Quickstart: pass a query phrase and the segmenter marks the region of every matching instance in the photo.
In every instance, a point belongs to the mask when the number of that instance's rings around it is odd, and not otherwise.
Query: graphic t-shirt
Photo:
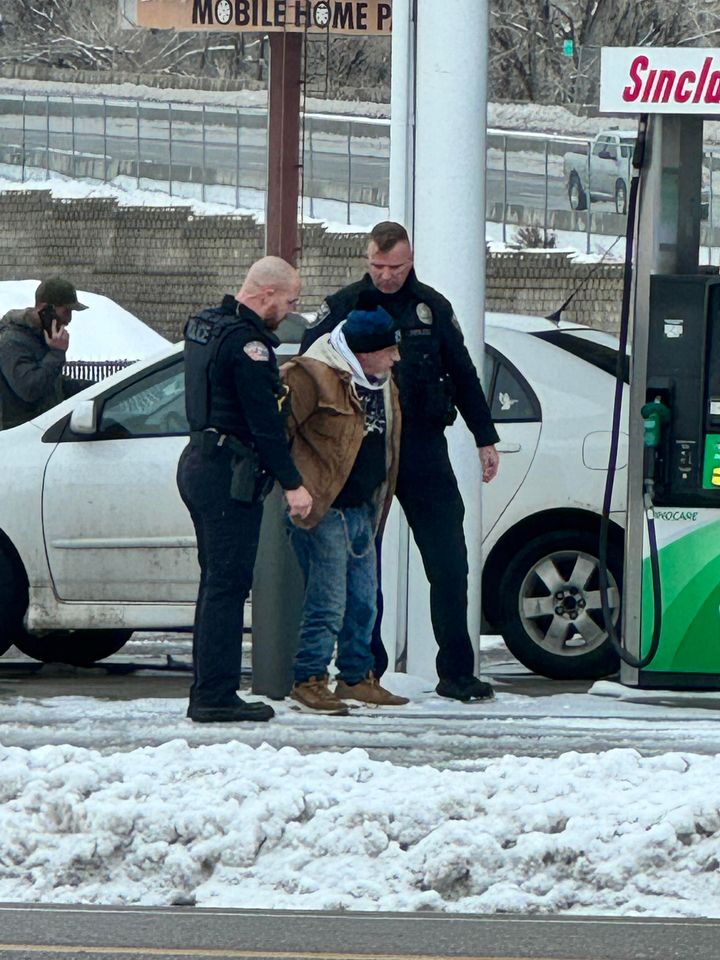
[[[385,443],[387,424],[383,394],[383,390],[373,390],[358,386],[357,393],[364,407],[365,425],[365,433],[359,452],[346,483],[334,502],[334,507],[354,507],[370,503],[377,488],[386,479],[387,473]]]

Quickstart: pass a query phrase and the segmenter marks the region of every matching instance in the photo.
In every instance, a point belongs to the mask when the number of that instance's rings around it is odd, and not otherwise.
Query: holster
[[[268,495],[274,483],[273,478],[262,469],[259,457],[256,451],[232,437],[228,436],[223,443],[234,454],[231,462],[232,472],[230,491],[230,498],[241,502],[250,503],[261,502]]]
[[[259,456],[255,450],[231,435],[221,433],[213,428],[200,431],[192,431],[190,435],[190,444],[199,447],[204,457],[216,457],[224,448],[232,454],[231,465],[231,481],[229,494],[232,499],[247,503],[254,503],[264,500],[274,486],[274,478],[261,468]]]
[[[242,502],[251,503],[256,501],[256,466],[251,455],[240,455],[234,454],[231,462],[232,470],[230,489],[230,498]]]

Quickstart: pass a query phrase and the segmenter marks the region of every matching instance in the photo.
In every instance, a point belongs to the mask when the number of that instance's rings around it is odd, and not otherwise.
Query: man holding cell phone
[[[73,311],[88,309],[77,300],[77,289],[66,279],[56,276],[42,281],[36,290],[34,307],[9,311],[0,321],[0,429],[7,429],[32,419],[91,382],[75,383],[62,376],[69,340],[67,326],[71,320]]]

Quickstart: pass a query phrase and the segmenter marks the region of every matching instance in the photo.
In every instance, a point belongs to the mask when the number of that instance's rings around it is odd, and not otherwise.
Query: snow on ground
[[[168,341],[114,301],[104,296],[78,289],[78,300],[88,306],[87,310],[74,312],[69,329],[70,339],[67,360],[137,360],[153,355],[168,345]],[[35,292],[40,280],[0,281],[0,316],[13,309],[19,309],[33,305]]]
[[[657,690],[648,696],[602,681],[596,693],[527,696],[505,692],[501,673],[493,675],[498,698],[491,704],[462,705],[439,699],[426,679],[390,674],[386,685],[413,698],[409,706],[383,710],[360,707],[345,719],[294,713],[288,701],[275,705],[279,715],[268,724],[197,725],[184,718],[185,698],[114,700],[91,696],[22,697],[21,684],[0,688],[0,901],[331,910],[410,910],[720,917],[720,759],[712,746],[720,734],[716,694],[690,695],[671,706]],[[503,645],[483,639],[483,662],[493,670],[513,669]],[[575,731],[587,738],[581,751],[556,746],[573,743]],[[635,742],[638,748],[605,749],[608,744]],[[653,754],[658,743],[670,743],[669,750]]]
[[[47,746],[32,750],[0,746],[0,897],[1,901],[166,905],[288,909],[423,910],[474,912],[551,912],[613,915],[720,916],[720,846],[720,759],[681,752],[646,758],[633,749],[545,758],[505,756],[487,760],[480,770],[466,773],[377,762],[361,749],[308,756],[291,747],[251,746],[235,741],[195,748],[182,739],[109,756],[77,746]]]

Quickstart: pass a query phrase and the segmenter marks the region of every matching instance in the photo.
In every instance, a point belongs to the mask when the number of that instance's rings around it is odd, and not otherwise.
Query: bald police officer
[[[484,482],[490,482],[497,473],[500,459],[495,447],[498,438],[483,391],[450,303],[440,293],[419,281],[413,268],[413,256],[408,234],[402,225],[388,220],[373,227],[368,248],[368,273],[358,282],[345,287],[326,299],[318,314],[318,322],[307,331],[301,348],[305,351],[316,338],[334,328],[356,307],[359,299],[372,297],[392,315],[400,332],[400,362],[394,369],[399,389],[403,425],[396,492],[419,549],[430,585],[431,618],[438,648],[436,663],[439,695],[462,701],[492,699],[492,687],[474,677],[474,654],[467,626],[468,563],[463,527],[464,506],[449,459],[444,431],[459,411],[474,436],[479,453]],[[373,644],[377,677],[382,675],[388,660],[380,639],[378,622]]]
[[[194,674],[187,715],[195,722],[266,721],[275,714],[265,703],[247,703],[236,695],[240,679],[244,604],[251,587],[264,499],[276,479],[283,486],[290,516],[307,517],[313,502],[289,454],[282,408],[285,395],[274,351],[279,341],[273,332],[298,303],[301,282],[296,271],[281,258],[266,257],[252,265],[237,296],[226,295],[218,308],[209,309],[190,319],[185,327],[186,402],[191,441],[181,455],[177,475],[178,487],[195,526],[201,575],[195,619],[193,648]]]

